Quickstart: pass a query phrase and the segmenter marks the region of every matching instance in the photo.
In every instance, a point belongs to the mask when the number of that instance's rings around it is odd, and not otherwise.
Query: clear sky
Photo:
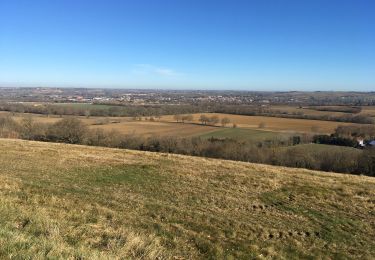
[[[369,0],[225,0],[100,0],[45,0],[0,0],[0,86],[100,87],[199,89],[289,90],[336,90],[375,91],[375,0]]]

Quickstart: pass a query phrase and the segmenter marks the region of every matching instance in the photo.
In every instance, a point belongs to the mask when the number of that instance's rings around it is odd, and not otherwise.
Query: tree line
[[[312,138],[314,143],[334,145],[341,146],[345,146],[357,148],[363,148],[359,144],[359,140],[362,140],[364,144],[368,143],[373,140],[375,140],[375,126],[371,125],[351,125],[347,126],[338,126],[335,130],[335,132],[330,135],[316,135]]]

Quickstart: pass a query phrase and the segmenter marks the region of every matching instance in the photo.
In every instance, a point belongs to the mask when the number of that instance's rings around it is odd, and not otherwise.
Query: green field
[[[374,209],[375,179],[369,177],[317,172],[306,170],[202,158],[94,147],[4,139],[0,139],[0,255],[2,259],[157,259],[324,259],[375,259],[375,213]]]
[[[70,107],[80,109],[107,109],[113,107],[119,107],[117,106],[108,105],[85,103],[53,103],[53,105],[63,106],[66,107]]]
[[[273,140],[279,138],[283,138],[291,136],[288,134],[266,131],[250,129],[240,128],[219,128],[221,129],[211,132],[200,135],[201,138],[209,139],[207,138],[217,138],[222,139],[226,138],[245,141],[253,141],[255,142],[269,140]]]

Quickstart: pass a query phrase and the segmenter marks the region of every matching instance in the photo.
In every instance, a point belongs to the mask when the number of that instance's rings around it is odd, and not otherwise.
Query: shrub
[[[348,138],[340,137],[332,135],[331,136],[325,135],[315,135],[313,138],[313,142],[316,143],[321,144],[325,144],[341,146],[356,147],[357,145],[357,141],[350,138]]]
[[[47,132],[47,139],[51,141],[62,142],[74,144],[78,144],[83,143],[85,135],[88,131],[87,126],[82,123],[79,119],[75,118],[65,118],[50,126]]]

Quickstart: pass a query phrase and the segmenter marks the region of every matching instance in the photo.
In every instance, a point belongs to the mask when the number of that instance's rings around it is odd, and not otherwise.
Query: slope
[[[374,208],[375,180],[369,177],[338,174],[229,161],[115,149],[4,139],[0,139],[0,258],[71,258],[104,259],[125,258],[162,259],[166,258],[179,259],[236,258],[241,259],[278,257],[288,259],[315,257],[372,259],[375,255],[375,213]]]

